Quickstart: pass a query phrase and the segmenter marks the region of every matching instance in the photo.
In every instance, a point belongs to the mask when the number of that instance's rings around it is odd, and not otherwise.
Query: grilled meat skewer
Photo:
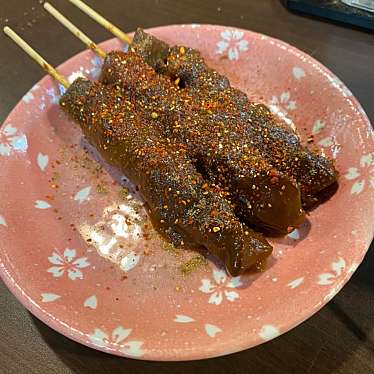
[[[211,190],[201,175],[196,170],[186,155],[184,147],[171,144],[152,126],[150,118],[140,111],[136,111],[135,105],[126,97],[99,83],[79,78],[68,89],[60,101],[61,106],[80,126],[87,139],[110,164],[118,168],[138,185],[149,209],[151,218],[156,228],[176,244],[187,239],[198,245],[203,246],[223,261],[231,275],[238,275],[251,268],[259,267],[271,252],[271,247],[262,235],[255,232],[239,222],[232,210],[229,203],[217,193]]]
[[[173,141],[185,145],[189,156],[193,158],[205,175],[210,175],[212,180],[228,191],[230,198],[245,221],[267,233],[286,234],[290,228],[300,225],[304,220],[304,214],[301,208],[300,194],[296,182],[284,174],[276,170],[268,160],[264,159],[255,147],[246,140],[241,127],[236,125],[228,108],[223,117],[217,120],[214,108],[207,110],[197,105],[190,96],[185,95],[165,76],[157,74],[141,57],[131,51],[127,53],[116,51],[108,54],[103,65],[101,78],[103,83],[114,86],[124,94],[130,96],[135,103],[139,111],[146,112],[152,120],[149,125],[157,128]]]

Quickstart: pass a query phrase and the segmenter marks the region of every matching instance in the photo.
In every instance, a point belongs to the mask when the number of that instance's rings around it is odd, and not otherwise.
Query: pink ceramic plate
[[[339,291],[359,265],[372,239],[374,208],[374,153],[373,134],[368,119],[359,104],[342,82],[315,60],[285,43],[253,32],[218,26],[186,25],[156,28],[150,31],[167,42],[187,45],[199,49],[212,66],[228,76],[233,84],[248,93],[250,97],[268,104],[272,110],[298,129],[304,139],[312,135],[322,152],[336,159],[336,165],[341,174],[339,191],[332,199],[312,213],[305,224],[287,237],[274,242],[274,254],[265,273],[231,278],[211,262],[190,268],[186,265],[195,253],[176,251],[164,244],[151,229],[141,204],[129,185],[129,193],[117,182],[128,183],[106,166],[101,167],[91,150],[86,151],[80,130],[63,116],[57,104],[61,89],[47,76],[26,94],[7,119],[0,130],[1,183],[0,188],[0,240],[1,276],[11,290],[30,311],[52,328],[81,343],[117,355],[156,360],[193,360],[222,355],[252,347],[286,332],[315,313]],[[62,65],[61,70],[71,81],[81,74],[96,78],[100,70],[100,60],[89,51],[84,51]],[[108,50],[123,47],[116,39],[102,44]],[[25,66],[30,63],[25,57]]]

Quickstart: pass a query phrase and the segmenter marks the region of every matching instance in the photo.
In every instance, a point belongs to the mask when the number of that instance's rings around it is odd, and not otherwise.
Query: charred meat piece
[[[196,170],[185,153],[185,147],[171,144],[152,125],[151,120],[147,113],[135,110],[135,106],[128,98],[99,83],[78,78],[69,88],[60,101],[61,106],[80,126],[86,138],[110,164],[119,169],[138,185],[148,207],[151,219],[157,229],[176,244],[188,240],[199,246],[204,246],[208,251],[222,260],[231,274],[235,276],[255,267],[260,267],[271,252],[272,248],[261,234],[256,233],[238,221],[227,200],[220,196],[219,190],[214,191]]]
[[[141,56],[160,73],[168,75],[174,79],[180,79],[186,95],[194,98],[196,102],[206,103],[210,106],[215,106],[217,115],[223,117],[228,108],[244,128],[247,138],[253,142],[252,144],[260,150],[261,154],[279,170],[296,179],[300,185],[302,202],[305,209],[309,209],[317,205],[333,194],[338,186],[338,174],[331,161],[301,145],[298,136],[288,129],[286,125],[272,115],[264,105],[258,105],[250,102],[244,93],[231,87],[227,78],[207,66],[200,53],[192,48],[174,46],[166,52],[166,44],[158,44],[158,39],[138,29],[131,48]],[[149,55],[151,44],[164,58],[167,53],[166,63],[164,66],[155,65]]]
[[[295,181],[285,174],[276,170],[246,138],[242,127],[227,109],[223,118],[217,119],[213,109],[205,108],[192,97],[184,94],[165,76],[157,74],[140,56],[132,52],[110,52],[104,62],[101,80],[106,84],[117,88],[121,93],[130,97],[136,104],[137,110],[148,114],[148,118],[152,118],[148,126],[159,129],[168,139],[185,146],[188,154],[203,173],[210,176],[213,181],[227,191],[228,196],[237,207],[245,221],[269,234],[285,234],[290,227],[296,227],[304,221],[304,213],[301,208],[300,192]]]

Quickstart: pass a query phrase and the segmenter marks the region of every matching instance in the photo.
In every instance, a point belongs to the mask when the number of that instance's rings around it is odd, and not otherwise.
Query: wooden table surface
[[[194,362],[174,363],[148,362],[117,358],[82,346],[62,336],[42,323],[25,310],[1,282],[0,289],[0,373],[29,373],[132,373],[177,373],[181,374],[195,372],[222,374],[241,373],[261,374],[294,373],[318,373],[365,374],[374,373],[374,251],[369,252],[364,262],[341,292],[321,311],[292,331],[268,343],[247,351],[220,358]],[[339,76],[355,94],[374,124],[374,35],[360,31],[289,13],[277,0],[100,0],[86,1],[126,31],[134,30],[137,26],[148,27],[166,24],[185,23],[205,23],[229,25],[245,28],[279,38],[314,56]],[[58,64],[82,50],[82,45],[42,10],[39,0],[0,1],[0,25],[10,24],[47,57],[52,64]],[[28,89],[43,76],[43,72],[3,35],[0,35],[0,124]],[[97,41],[108,39],[110,35],[65,0],[53,0],[54,5],[67,14]]]

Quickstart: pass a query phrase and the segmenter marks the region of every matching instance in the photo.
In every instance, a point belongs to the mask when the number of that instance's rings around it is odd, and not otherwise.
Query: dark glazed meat
[[[204,102],[198,102],[184,90],[180,90],[165,76],[157,74],[142,58],[133,52],[111,52],[105,60],[102,71],[102,81],[106,84],[114,86],[123,94],[130,96],[136,104],[137,111],[148,113],[148,118],[153,118],[149,125],[160,131],[173,142],[183,144],[188,154],[203,173],[210,176],[210,180],[227,192],[227,196],[235,205],[242,219],[254,226],[268,233],[285,234],[290,227],[296,227],[304,221],[304,214],[301,208],[300,192],[295,181],[287,175],[275,169],[270,160],[265,159],[259,151],[246,137],[241,124],[236,120],[236,113],[224,104],[225,110],[221,115],[221,108],[213,106],[205,106]]]
[[[277,118],[269,112],[266,106],[250,102],[245,94],[230,86],[228,79],[207,66],[200,53],[194,49],[176,46],[168,49],[165,43],[160,44],[156,38],[138,29],[131,47],[137,53],[143,57],[157,72],[168,75],[173,79],[180,79],[182,83],[184,94],[201,103],[203,108],[215,106],[215,119],[224,118],[228,109],[233,117],[231,123],[240,124],[243,129],[242,133],[261,154],[265,158],[278,170],[296,179],[300,187],[302,201],[304,209],[309,209],[317,205],[335,192],[338,186],[337,182],[338,174],[331,161],[301,145],[298,136]],[[161,60],[154,64],[149,53],[153,49],[157,49],[157,54],[163,56],[163,62],[167,54],[165,65],[161,66]]]
[[[100,84],[79,78],[71,85],[60,101],[61,106],[80,126],[87,139],[110,164],[118,168],[131,179],[133,183],[137,184],[148,206],[151,218],[156,228],[176,244],[188,240],[196,245],[203,246],[223,261],[231,274],[235,276],[251,268],[260,267],[272,249],[262,235],[253,231],[238,221],[226,199],[222,197],[219,188],[210,186],[197,171],[187,156],[184,145],[174,144],[160,134],[152,124],[152,119],[145,110],[137,110],[131,98]]]

